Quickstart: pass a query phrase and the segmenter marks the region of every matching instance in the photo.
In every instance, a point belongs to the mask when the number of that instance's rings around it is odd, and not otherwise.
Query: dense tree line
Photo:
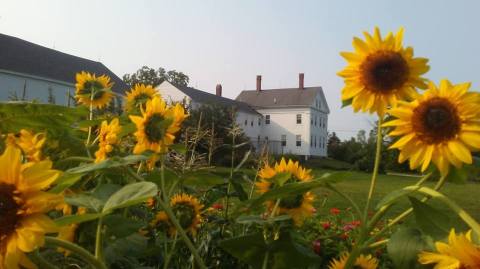
[[[343,141],[333,132],[329,135],[327,148],[329,157],[338,160],[346,162],[355,166],[359,170],[369,172],[373,171],[376,151],[377,127],[376,124],[369,133],[367,138],[366,130],[360,130],[357,134],[357,136]],[[382,142],[381,159],[379,167],[379,171],[383,173],[388,170],[389,171],[404,172],[409,171],[408,163],[398,164],[398,151],[388,150],[388,148],[393,142],[391,138],[385,136]]]

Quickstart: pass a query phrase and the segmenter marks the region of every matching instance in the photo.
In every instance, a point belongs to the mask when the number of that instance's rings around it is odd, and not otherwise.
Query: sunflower
[[[159,230],[166,231],[171,235],[172,235],[175,233],[175,229],[171,223],[169,218],[165,212],[163,211],[161,211],[156,214],[154,219],[151,223],[151,226]]]
[[[200,212],[203,206],[196,198],[190,195],[182,193],[183,194],[178,194],[171,198],[170,204],[173,212],[178,220],[182,228],[188,231],[193,235],[196,235],[197,228],[202,221],[201,212]],[[176,229],[172,226],[171,234],[176,234]]]
[[[342,101],[346,102],[351,104],[355,112],[360,110],[364,112],[368,111],[371,113],[376,112],[382,117],[388,107],[395,107],[397,100],[409,99],[417,95],[415,87],[426,89],[426,80],[420,76],[430,70],[427,64],[428,60],[424,58],[413,58],[413,48],[410,47],[404,48],[402,44],[403,34],[403,27],[398,31],[396,35],[390,32],[383,40],[380,34],[380,30],[376,26],[374,36],[364,31],[365,41],[354,36],[353,45],[355,52],[342,52],[341,54],[348,62],[348,66],[337,74],[344,78],[345,84],[341,96]]]
[[[95,154],[96,159],[95,160],[97,163],[106,159],[107,158],[107,154],[113,150],[112,145],[118,143],[118,135],[121,130],[121,125],[120,127],[118,118],[114,118],[109,125],[107,121],[103,121],[99,130],[99,134],[98,138],[99,142],[99,147]]]
[[[181,124],[186,117],[186,115],[183,107],[178,103],[172,107],[168,107],[163,99],[156,95],[152,100],[147,101],[145,109],[141,108],[141,116],[129,115],[130,119],[135,123],[137,130],[135,134],[137,141],[133,153],[139,154],[147,150],[151,150],[158,153],[166,152],[169,145],[173,144],[175,138],[175,134],[180,130]]]
[[[275,164],[273,168],[267,164],[260,170],[258,175],[260,179],[256,184],[257,192],[261,194],[268,192],[275,187],[275,183],[273,179],[278,173],[290,173],[290,179],[285,183],[304,182],[312,180],[311,171],[300,166],[298,162],[294,162],[290,159],[287,163],[283,157],[280,162]],[[281,199],[278,209],[278,214],[287,214],[291,216],[296,226],[302,225],[305,218],[312,215],[314,211],[314,207],[312,205],[314,199],[314,195],[310,192],[304,193]],[[269,210],[273,210],[274,205],[274,201],[267,201],[267,206]]]
[[[471,242],[471,230],[465,234],[456,235],[454,228],[450,232],[448,239],[448,243],[438,242],[435,244],[437,252],[428,252],[424,251],[419,254],[419,262],[422,264],[436,264],[434,269],[441,269],[445,268],[452,269],[472,269],[480,268],[480,248]]]
[[[27,130],[23,129],[16,135],[10,134],[7,139],[7,143],[14,144],[20,148],[23,152],[28,161],[33,162],[37,162],[42,160],[42,148],[45,143],[46,139],[46,133],[37,133],[35,134]]]
[[[147,101],[151,99],[155,96],[159,96],[159,93],[150,85],[139,84],[135,84],[135,85],[130,91],[126,93],[126,98],[125,96],[126,104],[125,109],[128,111],[135,110],[133,109],[139,108],[144,105]]]
[[[83,71],[76,74],[76,97],[79,103],[89,106],[92,105],[93,108],[102,108],[106,106],[111,100],[113,96],[112,92],[110,90],[113,84],[108,76],[104,75],[98,77],[94,74],[91,74]]]
[[[21,152],[18,148],[7,145],[6,149],[0,157],[0,268],[5,268],[14,269],[22,266],[28,268],[37,268],[27,257],[25,253],[31,252],[44,244],[44,235],[47,233],[52,233],[57,231],[55,224],[45,213],[55,208],[57,204],[61,203],[63,200],[62,196],[41,191],[50,186],[58,177],[61,172],[51,169],[52,165],[50,161],[46,160],[34,163],[32,162],[21,164]]]
[[[364,256],[365,255],[360,255],[356,260],[353,268],[364,269],[373,269],[377,268],[378,264],[378,260],[370,255]],[[344,269],[349,255],[345,253],[340,258],[340,260],[334,259],[330,262],[329,269]]]
[[[410,168],[414,169],[420,166],[423,172],[432,161],[444,176],[448,173],[450,163],[459,168],[464,163],[472,163],[471,151],[480,149],[480,124],[479,120],[480,112],[478,108],[479,97],[478,93],[468,93],[469,83],[453,85],[447,80],[441,80],[439,88],[433,83],[429,83],[429,89],[415,100],[410,102],[400,102],[397,107],[388,112],[396,118],[382,125],[386,127],[395,127],[388,135],[401,137],[389,148],[396,148],[400,149],[399,162],[403,162],[410,158]]]

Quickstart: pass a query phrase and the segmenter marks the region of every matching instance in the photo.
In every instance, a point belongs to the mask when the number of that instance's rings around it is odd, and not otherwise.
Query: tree
[[[155,87],[162,83],[165,80],[177,85],[183,86],[187,86],[189,82],[189,77],[185,74],[181,72],[174,70],[167,71],[161,67],[156,70],[147,66],[143,66],[134,73],[132,74],[126,74],[122,77],[124,82],[131,87],[138,83],[141,83]]]

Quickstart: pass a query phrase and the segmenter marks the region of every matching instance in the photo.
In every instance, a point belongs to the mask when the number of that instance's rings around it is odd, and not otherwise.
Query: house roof
[[[328,114],[329,110],[323,91],[322,87],[305,87],[304,89],[294,88],[272,89],[258,91],[256,90],[251,90],[243,91],[237,96],[236,100],[246,103],[255,108],[269,108],[292,107],[310,107],[312,106],[317,95],[320,94]]]
[[[238,110],[253,114],[259,114],[258,112],[247,104],[243,102],[238,101],[223,97],[193,88],[191,87],[172,84],[174,86],[179,90],[196,102],[204,104],[216,104],[229,107],[236,107]]]
[[[99,75],[108,75],[114,83],[112,90],[119,93],[122,93],[129,88],[124,82],[104,65],[102,63],[74,56],[51,49],[11,36],[0,34],[0,71],[2,70],[64,82],[70,84],[75,84],[75,74],[82,71],[85,71]]]

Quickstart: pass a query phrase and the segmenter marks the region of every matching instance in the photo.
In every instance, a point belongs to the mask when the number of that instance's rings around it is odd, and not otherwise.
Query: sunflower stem
[[[383,138],[382,130],[383,116],[380,116],[378,121],[377,132],[376,150],[375,157],[374,169],[373,169],[370,187],[367,199],[364,213],[363,218],[364,223],[366,223],[370,206],[371,201],[374,191],[376,185],[376,181],[378,176],[378,172],[381,159],[381,150],[382,146]]]
[[[178,234],[175,234],[174,240],[172,246],[172,247],[169,252],[166,256],[163,268],[166,269],[168,269],[168,266],[172,256],[173,256],[174,251],[176,247],[176,245],[178,238]]]
[[[164,201],[167,202],[168,200],[168,194],[166,193],[165,180],[165,169],[164,160],[164,156],[162,156],[161,159],[160,169],[161,175],[161,194]]]
[[[374,168],[372,174],[370,186],[368,195],[366,203],[364,210],[362,221],[362,226],[363,226],[358,238],[358,243],[353,249],[350,253],[346,262],[344,268],[349,269],[353,266],[358,256],[363,250],[363,245],[364,241],[368,238],[369,230],[371,226],[367,224],[368,213],[369,211],[372,198],[375,189],[381,157],[381,151],[383,139],[382,129],[383,117],[384,116],[380,116],[377,125],[377,133],[376,148]],[[379,220],[381,216],[377,216]],[[377,220],[373,220],[376,222]]]
[[[94,90],[92,86],[91,89],[90,101],[89,110],[89,121],[92,121],[93,119],[93,106]],[[88,130],[88,134],[86,144],[86,150],[89,157],[91,157],[91,154],[89,149],[91,137],[92,131],[92,126],[89,126]]]
[[[406,217],[413,212],[413,208],[410,207],[402,213],[393,219],[387,226],[387,227],[391,227],[402,220]],[[440,190],[443,186],[445,184],[447,176],[446,175],[441,177],[435,186],[434,189],[436,191]],[[430,197],[425,197],[420,201],[424,202],[428,201],[431,197],[429,196]],[[418,184],[418,183],[414,186],[419,186],[422,184]]]
[[[230,174],[228,182],[226,197],[225,206],[225,213],[224,218],[228,220],[229,202],[231,186],[232,183],[231,182],[233,179],[234,166],[235,146],[235,133],[233,133],[232,136],[232,144],[231,161]],[[223,230],[222,228],[222,232],[223,234]]]
[[[32,253],[31,257],[33,261],[39,268],[46,269],[60,269],[46,260],[40,253],[38,249]]]
[[[166,203],[161,199],[159,199],[158,203],[159,203],[161,207],[162,207],[172,223],[175,227],[181,238],[187,246],[194,257],[195,260],[200,269],[204,269],[208,269],[207,268],[204,264],[202,259],[199,254],[197,250],[190,239],[188,237],[186,233],[182,227],[181,226],[175,215],[167,203]]]
[[[270,254],[268,250],[265,254],[263,262],[262,269],[267,269],[268,267],[269,254]]]
[[[281,201],[281,199],[277,199],[275,204],[269,217],[269,219],[273,218],[274,217],[278,207]]]
[[[102,260],[102,251],[103,243],[102,239],[103,221],[103,217],[100,217],[98,220],[96,233],[95,250],[95,256],[98,260]]]
[[[96,259],[92,254],[83,248],[71,242],[56,238],[47,236],[46,235],[45,240],[46,244],[51,245],[52,245],[66,249],[78,255],[95,268],[100,269],[108,269],[106,265],[102,262],[101,261]]]

